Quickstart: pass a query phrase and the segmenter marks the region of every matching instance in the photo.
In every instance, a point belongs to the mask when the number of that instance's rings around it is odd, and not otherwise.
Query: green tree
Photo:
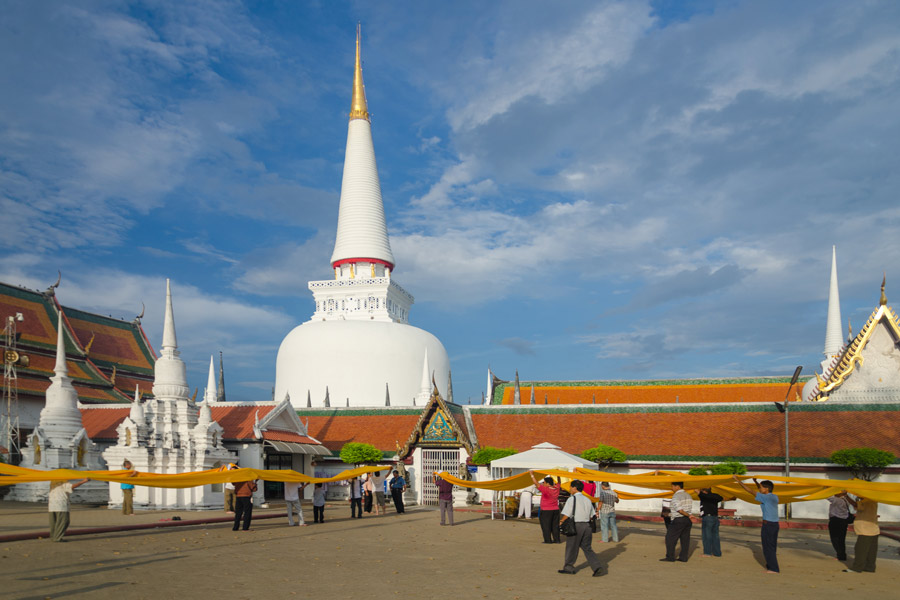
[[[880,476],[884,468],[896,462],[896,456],[890,452],[867,447],[842,449],[831,454],[830,460],[834,463],[847,467],[855,477],[867,481],[872,481]]]
[[[478,465],[488,465],[494,460],[495,460],[516,454],[519,452],[512,448],[507,448],[503,449],[494,447],[487,446],[476,451],[472,457],[472,463]]]
[[[581,453],[581,457],[592,462],[597,462],[601,469],[606,468],[615,463],[622,463],[626,461],[627,457],[625,453],[618,449],[607,445],[599,444],[598,446],[588,449]]]
[[[743,475],[747,473],[747,468],[743,463],[733,460],[718,463],[710,467],[709,472],[713,475],[727,475],[732,474]]]
[[[349,442],[344,445],[340,452],[340,457],[343,462],[347,464],[376,463],[381,461],[383,457],[382,452],[372,445],[364,443]]]

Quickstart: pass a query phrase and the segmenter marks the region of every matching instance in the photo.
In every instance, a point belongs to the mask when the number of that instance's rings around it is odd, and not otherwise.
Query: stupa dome
[[[423,368],[427,356],[428,367],[442,395],[446,397],[449,368],[449,357],[441,342],[433,335],[419,328],[395,321],[310,321],[295,327],[283,340],[277,355],[275,400],[281,400],[288,392],[294,406],[305,407],[309,393],[313,406],[323,406],[327,385],[331,407],[345,406],[348,398],[350,406],[384,406],[387,383],[392,406],[409,406],[421,391]]]

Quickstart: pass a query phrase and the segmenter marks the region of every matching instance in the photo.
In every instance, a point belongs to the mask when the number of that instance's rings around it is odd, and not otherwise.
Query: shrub
[[[375,463],[381,461],[383,457],[382,452],[372,445],[364,443],[349,442],[344,445],[340,452],[340,457],[343,462],[347,464]]]
[[[486,446],[475,452],[472,457],[472,463],[478,465],[489,465],[492,461],[519,453],[518,451],[512,448],[507,448],[503,449],[494,447]]]
[[[850,448],[837,451],[831,454],[830,459],[833,463],[839,464],[848,468],[854,477],[868,481],[874,480],[883,472],[884,468],[890,465],[896,461],[896,457],[893,453],[873,448],[865,447],[861,448]]]
[[[705,467],[693,467],[688,471],[688,475],[695,476],[702,476],[709,475],[709,468]]]
[[[742,475],[747,473],[747,468],[743,463],[732,460],[730,461],[726,461],[713,465],[709,470],[710,474],[715,475],[724,475],[733,474]]]
[[[580,456],[587,460],[598,463],[601,469],[606,468],[615,463],[622,463],[626,461],[627,457],[625,453],[618,449],[607,445],[599,444],[598,446],[589,449],[582,452]]]

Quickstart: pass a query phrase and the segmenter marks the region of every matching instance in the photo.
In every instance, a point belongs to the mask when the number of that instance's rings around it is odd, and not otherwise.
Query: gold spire
[[[883,277],[883,281],[881,286],[881,290],[880,305],[884,307],[887,303],[885,292],[886,276],[886,272]]]
[[[360,55],[360,27],[358,23],[357,31],[355,68],[351,109],[349,116],[350,120],[361,119],[369,120],[369,115],[368,111],[362,74]]]

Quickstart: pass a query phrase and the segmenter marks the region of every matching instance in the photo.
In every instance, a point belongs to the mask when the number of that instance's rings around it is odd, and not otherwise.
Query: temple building
[[[393,279],[395,264],[388,235],[361,67],[358,30],[352,98],[335,244],[331,260],[334,279],[308,282],[315,301],[315,311],[309,320],[292,330],[284,339],[278,351],[276,366],[275,400],[289,396],[296,407],[363,406],[423,406],[431,396],[430,380],[435,379],[445,395],[450,366],[447,352],[435,336],[407,323],[414,298]]]

